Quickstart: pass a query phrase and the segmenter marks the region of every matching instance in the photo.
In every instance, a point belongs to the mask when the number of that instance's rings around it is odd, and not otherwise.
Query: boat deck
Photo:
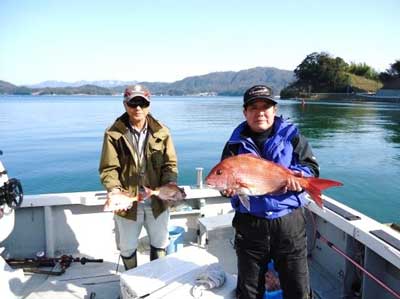
[[[59,276],[55,276],[35,273],[31,274],[26,273],[21,281],[14,286],[21,286],[17,293],[18,297],[29,299],[106,299],[130,298],[128,294],[121,295],[121,277],[125,277],[124,281],[132,282],[133,287],[139,292],[144,291],[147,298],[173,298],[179,292],[179,298],[186,297],[192,298],[190,293],[197,275],[204,271],[207,265],[218,262],[218,259],[209,254],[205,249],[195,245],[190,245],[177,252],[159,260],[149,262],[149,256],[148,251],[139,253],[138,258],[139,267],[128,271],[124,271],[123,265],[118,263],[118,256],[111,256],[102,263],[92,263],[84,265],[77,263],[72,263],[65,273]],[[234,290],[236,286],[236,280],[235,276],[227,273],[227,279],[223,287],[209,292],[204,298],[234,298]],[[50,268],[43,268],[50,271]]]
[[[75,262],[60,276],[52,276],[40,274],[24,275],[20,269],[4,279],[0,278],[0,288],[10,289],[12,298],[42,299],[59,298],[73,299],[114,298],[129,299],[120,294],[120,281],[124,276],[122,263],[118,257],[118,251],[115,246],[112,214],[103,212],[101,208],[104,203],[103,193],[99,192],[46,195],[27,197],[23,207],[16,210],[16,219],[12,234],[1,244],[6,250],[0,253],[4,258],[16,258],[31,257],[40,252],[46,252],[46,256],[57,257],[64,254],[105,260],[102,264],[92,263],[84,265]],[[310,255],[309,260],[311,283],[315,298],[331,299],[344,298],[383,299],[400,298],[392,296],[393,292],[400,293],[400,268],[399,233],[332,199],[324,196],[325,208],[321,209],[312,202],[307,206],[307,232]],[[218,193],[208,190],[188,190],[187,194],[193,193],[192,209],[171,212],[171,225],[184,227],[185,231],[183,239],[184,247],[202,247],[210,254],[216,257],[227,273],[236,274],[236,257],[233,247],[234,232],[231,224],[232,216],[230,203],[224,198],[215,197]],[[160,261],[149,262],[148,239],[144,234],[138,248],[138,270],[155,265]],[[383,283],[387,289],[354,267],[347,258],[354,260]],[[345,254],[346,258],[336,252],[327,244],[316,238],[316,230]],[[171,287],[181,284],[189,288],[187,282],[178,280]],[[206,201],[204,205],[198,200],[204,197]],[[198,257],[195,253],[191,258],[195,262]],[[0,292],[0,298],[9,298],[10,296],[3,296]],[[393,289],[391,294],[387,288]]]
[[[23,276],[25,281],[15,284],[21,286],[17,293],[19,298],[34,299],[114,299],[123,298],[121,295],[120,280],[121,274],[125,272],[122,263],[118,264],[118,255],[111,256],[102,263],[94,263],[83,265],[79,263],[72,263],[65,273],[59,276],[55,276],[42,274],[31,274],[27,273]],[[323,267],[310,260],[309,267],[310,265],[311,282],[313,289],[314,298],[335,299],[340,298],[340,289],[337,288],[337,282],[325,271]],[[149,257],[148,252],[143,252],[138,255],[139,266],[137,270],[150,272],[147,270],[154,265],[156,269],[155,261],[149,263]],[[175,289],[177,288],[176,284],[183,285],[188,298],[192,298],[187,291],[193,283],[187,280],[194,278],[189,275],[185,280],[174,279]],[[232,298],[232,291],[224,294],[216,298]],[[231,289],[235,287],[235,282],[231,275],[228,274],[230,278],[229,283]],[[174,261],[172,265],[176,266],[178,262]],[[168,287],[163,292],[167,293]],[[165,293],[163,297],[168,297]],[[160,290],[157,294],[161,294]],[[350,299],[354,297],[346,297]],[[160,298],[155,295],[155,298]]]

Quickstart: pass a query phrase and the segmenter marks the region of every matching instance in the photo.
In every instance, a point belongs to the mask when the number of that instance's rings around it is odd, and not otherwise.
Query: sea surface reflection
[[[21,178],[26,194],[101,190],[97,170],[104,130],[124,111],[120,97],[82,96],[5,97],[0,95],[0,149],[5,153],[1,158],[11,176]],[[333,102],[308,102],[304,105],[296,101],[279,100],[278,113],[298,125],[303,135],[307,136],[321,167],[321,177],[343,181],[344,187],[328,189],[326,194],[380,221],[387,222],[400,222],[400,188],[398,181],[400,174],[400,105],[396,104]],[[242,99],[238,97],[154,97],[152,101],[152,113],[170,128],[178,153],[180,174],[178,183],[186,185],[195,185],[195,167],[204,167],[205,175],[219,160],[222,148],[236,125],[244,120],[242,110]]]

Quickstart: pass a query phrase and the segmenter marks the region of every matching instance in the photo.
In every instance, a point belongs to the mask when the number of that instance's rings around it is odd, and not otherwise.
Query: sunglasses
[[[137,108],[138,106],[142,108],[146,108],[149,107],[150,103],[146,102],[148,101],[142,100],[134,100],[136,101],[132,101],[126,102],[127,106],[131,108]]]

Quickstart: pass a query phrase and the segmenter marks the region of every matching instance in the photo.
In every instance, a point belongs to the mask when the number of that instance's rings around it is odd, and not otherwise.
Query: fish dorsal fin
[[[243,153],[245,154],[241,154],[237,156],[242,156],[255,158],[258,159],[263,159],[261,158],[255,154],[251,153]]]
[[[253,153],[244,153],[246,154],[242,154],[235,156],[240,158],[246,157],[244,158],[251,159],[253,161],[269,161],[265,159],[264,158],[257,155]]]

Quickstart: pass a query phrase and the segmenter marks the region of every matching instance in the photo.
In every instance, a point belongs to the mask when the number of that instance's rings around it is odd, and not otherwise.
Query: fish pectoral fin
[[[255,187],[247,183],[237,180],[236,183],[237,188],[234,188],[239,190],[239,193],[248,194],[246,195],[251,195],[253,194],[252,189]]]
[[[238,194],[239,199],[243,206],[249,211],[250,211],[251,205],[250,207],[250,202],[249,197],[245,194]]]

